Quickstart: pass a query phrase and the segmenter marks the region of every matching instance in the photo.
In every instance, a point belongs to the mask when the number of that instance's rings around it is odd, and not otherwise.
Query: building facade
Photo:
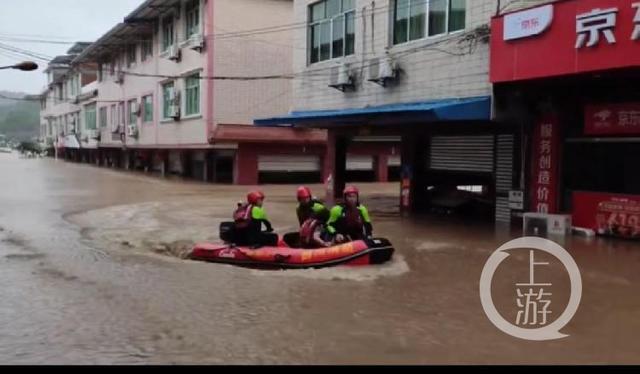
[[[351,149],[366,141],[394,145],[402,180],[402,207],[406,210],[466,211],[493,220],[507,220],[508,192],[515,186],[518,170],[512,159],[516,153],[517,129],[492,120],[492,86],[489,80],[490,20],[508,4],[490,0],[386,0],[382,1],[350,0],[295,0],[294,5],[295,23],[306,25],[294,31],[294,70],[300,74],[294,81],[294,109],[277,117],[256,119],[255,124],[264,127],[290,125],[302,128],[327,129],[329,141],[324,172],[330,197],[338,198],[351,173],[347,167]],[[519,7],[518,2],[511,2],[508,7]]]
[[[640,2],[629,0],[566,0],[546,4],[534,3],[529,8],[496,17],[492,23],[491,80],[495,87],[496,119],[522,128],[522,190],[526,196],[524,210],[541,214],[571,215],[573,226],[590,230],[598,234],[636,239],[640,238],[640,180],[637,172],[640,150],[640,98],[636,85],[640,72]]]
[[[120,168],[181,175],[214,182],[256,184],[264,180],[295,180],[301,176],[320,182],[320,171],[327,136],[323,131],[283,129],[268,132],[277,136],[265,135],[265,131],[250,126],[253,118],[260,115],[272,115],[289,109],[291,104],[291,33],[286,30],[263,34],[247,31],[273,28],[291,22],[292,1],[274,0],[147,0],[99,39],[76,53],[58,57],[49,67],[53,81],[43,100],[43,138],[55,139],[54,132],[64,140],[56,141],[55,149],[71,158]],[[287,155],[294,157],[305,152],[314,157],[311,163],[303,159],[287,162]],[[86,75],[93,75],[93,81],[77,83]],[[71,126],[78,126],[74,133],[61,131]],[[269,145],[264,142],[265,137],[274,140]],[[273,159],[269,169],[269,156]]]

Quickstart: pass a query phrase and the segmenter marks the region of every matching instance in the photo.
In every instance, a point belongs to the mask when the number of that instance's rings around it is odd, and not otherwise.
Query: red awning
[[[251,143],[297,144],[312,144],[323,145],[327,143],[327,133],[325,130],[311,129],[285,128],[270,128],[258,127],[247,125],[220,124],[216,128],[210,141],[212,144],[217,143],[240,143],[244,142]]]

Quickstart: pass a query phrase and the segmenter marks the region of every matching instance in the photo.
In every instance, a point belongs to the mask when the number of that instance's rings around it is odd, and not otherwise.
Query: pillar
[[[235,158],[234,169],[234,184],[241,185],[258,185],[258,155],[254,147],[250,144],[240,144]]]
[[[385,154],[377,154],[375,161],[375,165],[376,181],[380,183],[384,183],[388,182],[388,156]]]
[[[326,201],[330,204],[334,203],[337,198],[341,198],[345,186],[346,172],[347,148],[348,142],[347,137],[339,133],[335,130],[329,130],[323,168],[323,173],[326,191]],[[332,182],[328,183],[330,177]]]

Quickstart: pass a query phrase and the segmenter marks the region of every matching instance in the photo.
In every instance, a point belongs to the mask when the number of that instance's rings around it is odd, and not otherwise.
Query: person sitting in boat
[[[330,210],[330,217],[327,223],[327,229],[330,234],[334,236],[337,243],[342,243],[346,241],[360,240],[372,237],[373,228],[367,208],[359,202],[359,190],[353,186],[348,186],[343,193],[343,202]]]
[[[322,202],[314,198],[311,191],[308,187],[303,186],[298,188],[297,193],[297,197],[299,204],[296,211],[300,226],[303,226],[306,221],[315,216],[325,222],[329,219],[329,211]]]
[[[257,247],[269,245],[277,245],[278,238],[276,234],[273,234],[273,228],[267,217],[266,212],[263,207],[265,196],[261,191],[255,191],[248,194],[247,199],[247,204],[240,205],[234,214],[235,231],[234,235],[235,245],[243,245]],[[264,224],[266,231],[261,231]]]
[[[302,249],[311,249],[331,247],[333,245],[332,236],[329,232],[326,225],[327,219],[323,211],[319,213],[312,213],[310,217],[302,223],[299,233],[299,242]]]

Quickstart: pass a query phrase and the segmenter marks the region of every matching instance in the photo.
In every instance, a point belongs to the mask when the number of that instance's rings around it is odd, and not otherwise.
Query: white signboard
[[[523,210],[524,208],[524,192],[522,191],[509,191],[509,208],[513,210]]]
[[[519,39],[533,36],[541,34],[551,26],[553,19],[553,4],[543,6],[506,15],[504,18],[504,41]]]

